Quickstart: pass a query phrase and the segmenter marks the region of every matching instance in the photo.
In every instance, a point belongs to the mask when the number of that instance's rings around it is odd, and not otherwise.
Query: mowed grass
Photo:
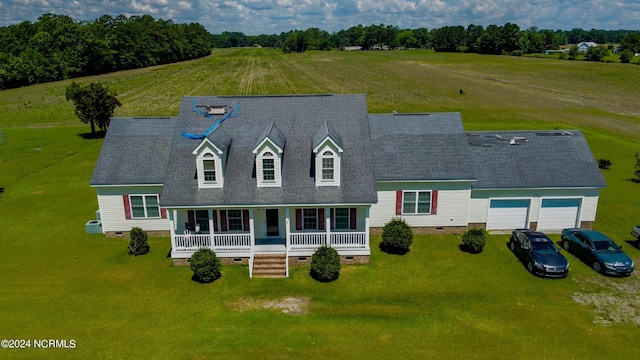
[[[599,295],[613,307],[627,296],[638,299],[640,283],[637,273],[626,279],[609,279],[607,288],[596,284],[604,279],[570,254],[571,272],[567,279],[553,280],[533,278],[506,247],[507,235],[492,235],[482,254],[472,255],[459,251],[460,236],[416,236],[410,253],[402,257],[379,252],[379,237],[372,238],[371,265],[344,267],[337,282],[326,284],[315,282],[308,275],[308,267],[294,268],[288,280],[249,279],[247,266],[224,266],[222,279],[206,286],[191,281],[191,269],[171,266],[169,238],[152,238],[150,254],[133,258],[126,252],[126,240],[86,234],[84,226],[98,208],[94,190],[87,186],[103,140],[85,140],[81,135],[89,130],[73,116],[73,107],[63,99],[66,81],[0,92],[0,130],[4,130],[8,142],[0,147],[0,187],[7,189],[0,196],[0,319],[0,339],[75,339],[76,349],[0,349],[0,358],[360,358],[532,358],[636,358],[639,330],[632,311],[639,305],[631,301],[627,314],[594,312],[598,308],[573,301],[575,294]],[[595,157],[611,159],[612,169],[603,172],[609,186],[602,190],[596,227],[611,235],[639,264],[640,254],[629,234],[630,227],[640,219],[639,185],[630,181],[639,145],[637,104],[638,66],[424,52],[314,53],[283,55],[275,49],[234,49],[214,52],[210,58],[185,63],[118,73],[76,81],[103,81],[118,92],[123,105],[117,115],[175,115],[182,95],[342,93],[366,93],[371,112],[461,111],[467,129],[579,128],[585,133]],[[293,315],[260,306],[238,306],[289,297],[309,299],[305,314]]]

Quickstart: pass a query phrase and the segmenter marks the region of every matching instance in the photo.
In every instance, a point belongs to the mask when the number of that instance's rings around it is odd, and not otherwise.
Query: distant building
[[[590,47],[594,47],[598,46],[598,44],[594,42],[581,42],[577,44],[578,50],[582,52],[586,52]]]

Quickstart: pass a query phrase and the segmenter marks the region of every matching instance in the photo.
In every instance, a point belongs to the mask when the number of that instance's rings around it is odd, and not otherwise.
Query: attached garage
[[[566,228],[572,228],[578,226],[578,216],[581,203],[581,199],[577,198],[573,199],[542,199],[538,220],[537,229],[543,231],[559,231]]]
[[[528,228],[528,219],[530,203],[530,200],[526,199],[513,199],[511,200],[491,200],[487,220],[487,230],[512,230],[518,228]]]

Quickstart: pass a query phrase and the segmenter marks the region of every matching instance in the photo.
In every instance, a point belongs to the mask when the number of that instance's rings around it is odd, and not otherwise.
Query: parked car
[[[617,276],[628,276],[634,271],[634,263],[632,259],[624,253],[618,245],[606,235],[595,230],[588,230],[573,228],[569,229],[563,229],[561,237],[562,247],[580,258],[597,272]]]
[[[560,252],[551,239],[541,232],[535,231],[528,229],[515,229],[512,233],[509,243],[509,247],[515,254],[526,266],[529,272],[533,274],[548,277],[566,277],[569,270],[569,265],[568,261]]]

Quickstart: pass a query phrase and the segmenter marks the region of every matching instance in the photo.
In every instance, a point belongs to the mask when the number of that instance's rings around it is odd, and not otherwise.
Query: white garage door
[[[542,231],[559,231],[565,228],[572,228],[577,226],[578,214],[581,201],[580,199],[543,199],[539,215],[537,228]]]
[[[512,230],[518,228],[528,228],[527,220],[530,201],[528,200],[491,200],[487,221],[487,230]]]

